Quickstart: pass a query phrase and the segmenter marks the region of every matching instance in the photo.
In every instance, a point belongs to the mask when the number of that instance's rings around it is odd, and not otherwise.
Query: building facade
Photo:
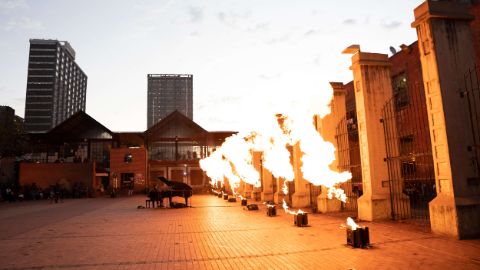
[[[86,102],[87,77],[75,61],[75,52],[68,42],[55,40],[31,39],[30,44],[25,110],[25,131],[33,133],[46,132],[65,120],[78,111],[82,110],[85,111]]]
[[[151,127],[171,113],[176,110],[193,120],[193,75],[187,74],[148,74],[148,99],[147,104],[147,128]]]
[[[235,133],[226,131],[208,132],[178,111],[174,111],[148,130],[141,132],[113,132],[83,111],[79,111],[57,126],[45,133],[29,133],[30,152],[20,164],[19,185],[26,186],[34,184],[40,188],[47,188],[52,185],[59,184],[63,185],[67,191],[71,191],[73,186],[87,187],[98,195],[105,191],[115,190],[123,194],[131,185],[136,192],[142,192],[163,183],[157,179],[161,176],[190,185],[196,191],[203,191],[209,180],[199,166],[199,160],[205,157],[224,142],[226,138]]]
[[[8,106],[0,106],[0,159],[3,157],[12,157],[17,156],[22,154],[24,150],[23,146],[24,139],[21,135],[24,133],[23,124],[23,119],[15,114],[15,110]],[[0,169],[0,178],[2,173]]]

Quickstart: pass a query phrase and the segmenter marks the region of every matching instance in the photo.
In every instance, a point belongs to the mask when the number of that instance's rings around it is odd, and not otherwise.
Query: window
[[[402,74],[397,75],[392,78],[392,85],[393,93],[395,100],[395,106],[396,110],[400,110],[407,106],[409,103],[409,99],[407,83],[407,79],[405,73],[400,73]]]
[[[133,157],[131,153],[126,153],[124,157],[124,162],[127,163],[131,163],[133,161]]]

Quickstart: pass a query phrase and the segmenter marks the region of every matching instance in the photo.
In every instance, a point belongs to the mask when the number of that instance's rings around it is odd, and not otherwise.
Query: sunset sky
[[[141,1],[127,0],[79,1],[49,0],[38,1],[0,0],[0,105],[13,106],[17,115],[24,116],[29,43],[29,38],[68,40],[76,52],[76,60],[88,77],[86,112],[113,131],[142,131],[146,130],[147,92],[147,73],[178,73],[193,74],[194,120],[207,130],[238,130],[250,123],[264,103],[274,103],[278,96],[288,99],[305,89],[322,92],[329,81],[341,81],[346,83],[353,78],[349,68],[350,56],[341,54],[342,50],[352,44],[360,44],[363,51],[391,54],[388,47],[393,46],[398,50],[400,44],[410,44],[416,40],[416,31],[409,25],[413,20],[413,9],[424,1],[418,0],[389,1],[373,0],[356,1],[352,0],[334,1],[302,0],[297,1],[277,0],[181,0],[163,0]]]

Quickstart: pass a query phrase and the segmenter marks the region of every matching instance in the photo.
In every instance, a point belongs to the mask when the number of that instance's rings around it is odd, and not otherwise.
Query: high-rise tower
[[[30,48],[26,94],[25,113],[25,131],[35,133],[48,131],[81,109],[85,112],[86,102],[87,77],[75,61],[75,52],[68,42],[64,41],[39,39],[30,39]]]
[[[173,111],[177,110],[186,116],[193,120],[193,75],[187,74],[148,74],[148,93],[147,116],[148,129]]]

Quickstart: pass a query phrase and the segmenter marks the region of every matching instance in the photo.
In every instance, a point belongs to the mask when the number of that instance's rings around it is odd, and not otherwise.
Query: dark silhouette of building
[[[28,69],[28,75],[26,92],[25,115],[25,131],[33,133],[45,132],[59,124],[78,111],[85,110],[86,102],[87,77],[75,61],[75,52],[68,42],[64,41],[39,39],[30,39],[30,51]]]
[[[150,128],[158,122],[174,111],[177,110],[189,118],[193,120],[193,75],[185,74],[148,74],[148,88],[147,121],[147,127]]]
[[[0,127],[4,127],[6,128],[13,124],[15,113],[14,109],[8,106],[0,106]]]
[[[23,128],[23,119],[15,114],[15,110],[8,106],[0,106],[0,159],[3,157],[11,157],[23,154],[24,148],[24,137],[21,135],[24,133]]]

